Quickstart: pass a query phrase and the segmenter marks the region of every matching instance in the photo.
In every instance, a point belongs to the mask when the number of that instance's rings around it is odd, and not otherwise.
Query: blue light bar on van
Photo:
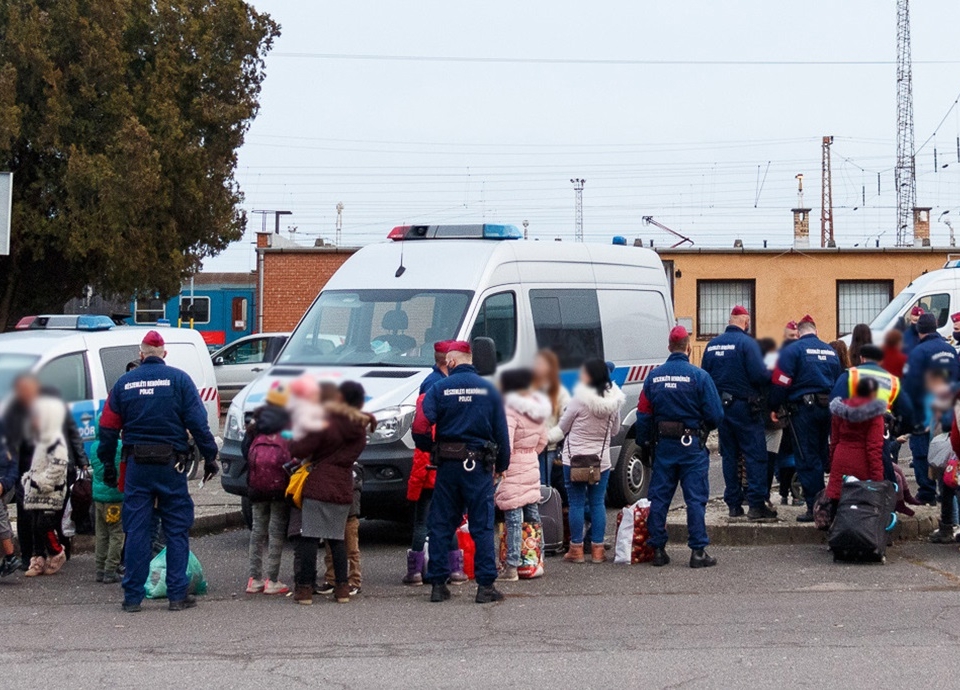
[[[422,225],[400,226],[393,228],[387,238],[396,241],[432,239],[480,239],[513,240],[524,238],[522,233],[515,225],[499,224],[473,224],[469,225]]]
[[[78,330],[93,331],[108,330],[114,327],[114,322],[110,317],[103,315],[79,315],[77,319],[76,327]]]
[[[17,329],[40,330],[73,330],[94,331],[109,330],[115,325],[112,319],[103,315],[42,315],[31,317],[26,317],[17,324]]]
[[[960,260],[948,260],[943,267],[946,269],[951,269],[960,268]]]

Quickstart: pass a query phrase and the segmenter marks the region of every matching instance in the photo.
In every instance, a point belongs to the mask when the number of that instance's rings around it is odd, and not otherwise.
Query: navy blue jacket
[[[704,371],[691,364],[686,354],[674,352],[670,355],[665,363],[654,369],[645,380],[638,404],[636,431],[637,441],[642,444],[651,443],[654,438],[655,424],[662,421],[679,422],[692,429],[713,429],[718,427],[723,418],[723,405],[712,378]]]
[[[806,395],[813,394],[829,394],[843,371],[838,355],[828,344],[822,341],[814,334],[810,333],[784,346],[779,355],[777,366],[772,376],[771,406],[775,408],[785,400],[796,402]]]
[[[960,365],[957,358],[957,352],[940,334],[935,332],[926,336],[913,348],[908,357],[904,370],[903,382],[905,391],[910,397],[914,410],[923,410],[926,393],[925,378],[927,371],[934,369],[944,369],[948,371],[951,381],[957,381],[960,376]]]
[[[481,450],[489,441],[498,445],[496,472],[501,473],[508,469],[511,449],[504,407],[500,394],[492,384],[478,375],[473,365],[460,365],[452,370],[446,378],[438,382],[427,391],[423,400],[423,412],[428,421],[435,426],[436,441],[464,442],[470,450]]]
[[[902,351],[907,355],[919,344],[921,340],[916,324],[907,325],[903,332]]]
[[[191,433],[203,458],[209,461],[216,458],[218,449],[208,424],[207,413],[194,383],[186,373],[168,365],[159,357],[146,357],[139,367],[121,376],[109,394],[101,417],[98,456],[103,463],[113,464],[121,429],[125,447],[141,444],[169,445],[179,452],[187,452],[188,446],[187,429]]]
[[[898,381],[900,388],[890,406],[890,412],[896,417],[900,419],[901,428],[910,430],[914,423],[914,409],[910,396],[902,389],[902,382]],[[850,375],[849,370],[844,372],[837,381],[830,395],[831,400],[838,397],[845,400],[850,398]],[[865,377],[869,377],[871,372],[877,372],[896,380],[898,378],[888,373],[877,363],[869,361],[855,368]]]
[[[5,428],[2,419],[0,419],[0,484],[2,484],[2,490],[0,490],[0,497],[18,484],[19,472],[18,460],[7,446]]]
[[[761,397],[765,387],[770,382],[770,374],[764,363],[760,348],[756,340],[736,325],[729,325],[724,333],[709,342],[703,356],[701,366],[711,377],[720,393],[727,393],[736,398],[747,400]]]
[[[419,389],[419,394],[422,395],[426,393],[431,387],[439,381],[443,380],[445,376],[438,366],[435,365],[430,373],[422,382]]]

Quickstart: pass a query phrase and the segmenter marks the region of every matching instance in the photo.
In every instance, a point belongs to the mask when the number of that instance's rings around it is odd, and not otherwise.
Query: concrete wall
[[[675,275],[678,270],[681,277],[674,277],[674,305],[677,318],[691,318],[696,332],[698,279],[752,279],[756,281],[754,317],[756,335],[780,340],[784,323],[810,313],[817,322],[821,337],[828,341],[837,338],[837,280],[894,280],[894,296],[914,279],[926,271],[942,268],[951,250],[940,248],[913,249],[888,249],[724,250],[712,249],[658,250],[662,260],[673,260]]]

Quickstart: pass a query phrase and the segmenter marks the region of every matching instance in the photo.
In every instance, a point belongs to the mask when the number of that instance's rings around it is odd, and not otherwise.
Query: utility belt
[[[690,447],[696,439],[701,449],[705,448],[707,439],[709,433],[706,429],[689,427],[682,422],[674,421],[659,421],[656,425],[656,431],[657,441],[664,439],[670,439],[679,440],[684,447]]]
[[[135,444],[127,454],[127,458],[139,465],[162,466],[173,465],[178,472],[184,472],[187,464],[190,459],[190,453],[177,451],[172,446],[163,444]]]
[[[829,407],[830,399],[829,393],[812,393],[801,396],[798,400],[789,403],[787,407],[789,412],[794,412],[801,408],[809,408],[816,407],[825,409]]]
[[[471,472],[479,466],[485,473],[492,473],[498,452],[498,445],[488,441],[482,449],[470,449],[465,442],[438,441],[435,446],[433,457],[436,465],[448,463],[462,463],[464,471]]]
[[[723,407],[726,408],[738,401],[748,403],[750,414],[757,416],[762,416],[764,411],[764,405],[763,398],[759,396],[743,397],[738,397],[726,392],[720,394]]]
[[[900,418],[889,412],[884,415],[884,439],[888,440],[899,435],[902,422]]]

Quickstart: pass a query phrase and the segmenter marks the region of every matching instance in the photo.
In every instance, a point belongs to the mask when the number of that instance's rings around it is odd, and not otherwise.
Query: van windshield
[[[870,325],[871,330],[876,331],[881,331],[886,329],[904,306],[910,302],[914,297],[914,293],[910,293],[902,292],[893,299],[879,314]]]
[[[27,372],[36,362],[39,358],[38,356],[22,354],[0,353],[0,399],[10,390],[14,380],[19,374]]]
[[[473,293],[467,291],[391,290],[358,290],[354,291],[323,291],[295,331],[278,359],[276,364],[297,365],[387,366],[432,366],[434,362],[433,343],[455,337],[462,323]]]

